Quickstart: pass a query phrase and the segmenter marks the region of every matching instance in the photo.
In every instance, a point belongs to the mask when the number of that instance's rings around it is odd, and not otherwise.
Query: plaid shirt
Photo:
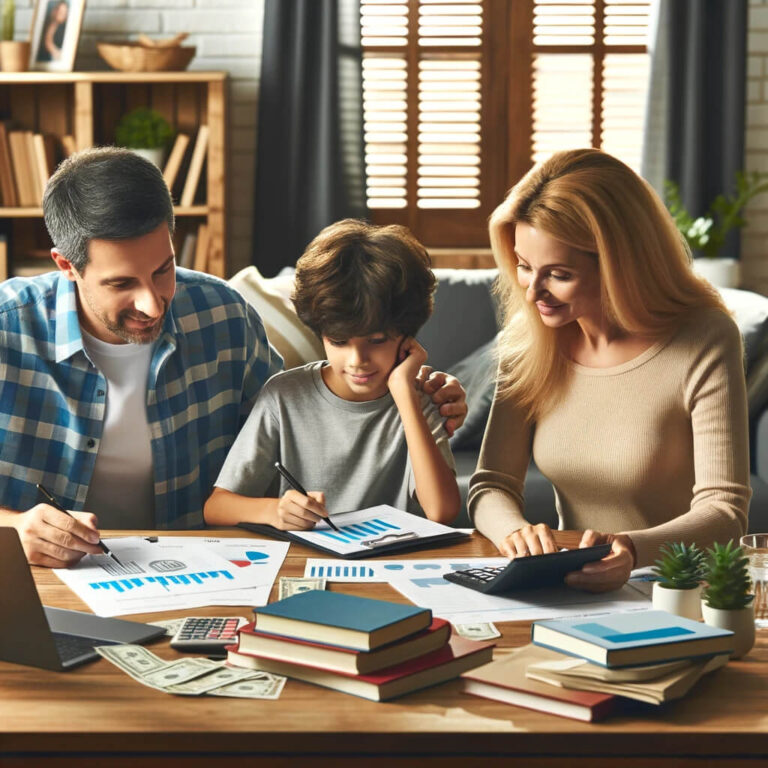
[[[235,291],[220,279],[177,268],[177,287],[161,333],[154,346],[148,380],[147,411],[154,467],[155,513],[157,528],[192,528],[203,526],[202,510],[229,449],[266,380],[283,367],[279,354],[270,346],[257,312]],[[43,483],[67,509],[82,510],[99,448],[106,408],[106,380],[85,354],[78,318],[75,285],[57,271],[31,279],[15,278],[0,284],[0,506],[26,511],[40,501],[35,483]]]

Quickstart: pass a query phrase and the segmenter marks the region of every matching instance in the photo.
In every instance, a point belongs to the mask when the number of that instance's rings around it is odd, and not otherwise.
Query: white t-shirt
[[[154,479],[151,446],[151,435],[147,419],[146,406],[148,373],[153,349],[153,344],[111,344],[98,339],[81,329],[85,349],[89,357],[107,380],[106,409],[102,437],[84,509],[97,515],[100,528],[121,528],[150,529],[155,527],[154,506]]]

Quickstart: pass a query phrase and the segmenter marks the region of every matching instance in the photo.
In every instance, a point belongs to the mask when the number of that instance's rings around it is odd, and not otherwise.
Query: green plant
[[[160,113],[155,110],[144,108],[138,108],[123,116],[115,130],[116,143],[120,146],[136,149],[145,149],[162,148],[166,146],[173,136],[173,131],[170,125]]]
[[[695,543],[691,544],[666,542],[660,549],[661,558],[656,561],[654,570],[661,586],[671,589],[695,589],[703,579],[704,565],[704,554]]]
[[[750,173],[736,172],[736,191],[729,195],[721,194],[716,197],[705,215],[694,219],[688,212],[682,202],[678,185],[674,182],[669,180],[665,182],[666,203],[678,229],[683,235],[692,251],[697,251],[708,258],[714,258],[719,256],[727,235],[732,230],[746,226],[746,220],[740,215],[743,209],[752,198],[768,189],[768,174],[755,171]]]
[[[751,581],[748,571],[748,559],[744,554],[742,548],[730,540],[725,546],[715,542],[712,548],[707,550],[704,577],[707,583],[703,593],[703,597],[707,605],[712,608],[726,610],[739,610],[750,604],[754,597],[750,592]]]
[[[2,5],[0,28],[0,40],[13,40],[14,36],[15,20],[15,4],[14,0],[3,0]]]

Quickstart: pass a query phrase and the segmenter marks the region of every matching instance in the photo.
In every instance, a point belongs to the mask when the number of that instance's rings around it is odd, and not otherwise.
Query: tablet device
[[[561,584],[566,574],[580,569],[585,563],[602,559],[610,552],[610,545],[604,544],[585,548],[565,550],[559,552],[519,557],[512,560],[506,566],[464,569],[443,574],[443,578],[454,583],[485,593],[496,594],[515,590],[532,589]]]

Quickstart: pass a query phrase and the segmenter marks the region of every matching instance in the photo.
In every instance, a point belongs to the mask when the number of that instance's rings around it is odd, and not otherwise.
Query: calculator
[[[240,617],[187,617],[171,640],[170,646],[180,651],[220,654],[225,653],[226,645],[237,644],[237,629],[247,623],[247,619]]]
[[[449,581],[484,593],[495,594],[516,590],[532,589],[561,584],[566,574],[581,568],[585,563],[601,559],[610,552],[610,545],[605,544],[590,547],[516,558],[503,566],[464,569],[443,574],[443,578]]]

